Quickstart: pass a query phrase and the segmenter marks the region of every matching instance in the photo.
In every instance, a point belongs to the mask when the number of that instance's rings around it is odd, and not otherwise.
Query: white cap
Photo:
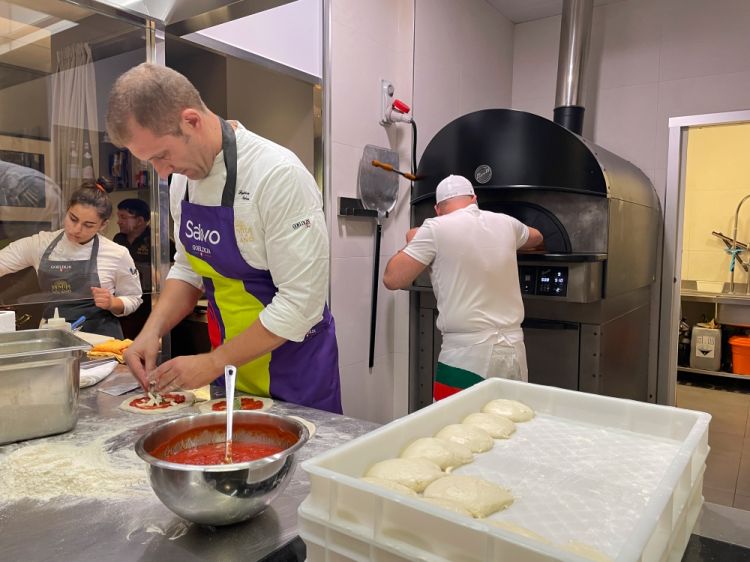
[[[435,195],[436,197],[436,203],[438,204],[445,200],[459,196],[472,196],[475,194],[471,182],[463,176],[455,175],[449,175],[438,184]]]

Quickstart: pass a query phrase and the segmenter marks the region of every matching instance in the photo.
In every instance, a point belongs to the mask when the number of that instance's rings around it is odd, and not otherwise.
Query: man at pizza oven
[[[108,136],[118,145],[128,148],[137,158],[149,161],[163,179],[171,175],[170,204],[175,226],[176,255],[158,302],[140,334],[125,354],[126,362],[145,389],[152,381],[157,391],[198,388],[220,377],[227,363],[238,366],[237,388],[247,392],[339,413],[341,409],[338,358],[334,322],[326,303],[329,262],[327,231],[322,210],[322,197],[313,177],[292,152],[250,132],[237,122],[227,122],[207,108],[196,89],[182,74],[165,67],[144,63],[119,76],[110,95],[107,119]],[[177,357],[156,366],[160,338],[192,311],[204,291],[208,301],[209,334],[213,349],[209,353]]]
[[[524,314],[518,274],[516,251],[540,248],[544,238],[537,229],[527,226],[510,216],[479,209],[471,181],[461,176],[450,175],[439,183],[436,189],[436,217],[425,220],[422,226],[408,231],[406,246],[389,260],[384,275],[384,285],[390,289],[405,289],[428,267],[439,314],[436,323],[443,337],[434,383],[434,399],[439,400],[489,377],[499,377],[527,381],[528,376],[521,324]]]

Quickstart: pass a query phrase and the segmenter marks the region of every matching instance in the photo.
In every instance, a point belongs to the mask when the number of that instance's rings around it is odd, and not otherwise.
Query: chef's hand
[[[145,392],[149,391],[149,374],[155,370],[157,357],[159,352],[160,341],[158,336],[153,336],[142,331],[130,346],[124,351],[124,359],[131,372],[140,383]]]
[[[112,294],[109,289],[97,287],[91,287],[91,290],[95,305],[100,308],[106,310],[110,310],[113,305],[113,301],[115,297]]]
[[[223,366],[217,366],[213,356],[209,353],[196,355],[176,357],[160,365],[151,375],[152,380],[156,381],[156,391],[161,393],[166,391],[180,389],[194,389],[207,385],[223,373]]]

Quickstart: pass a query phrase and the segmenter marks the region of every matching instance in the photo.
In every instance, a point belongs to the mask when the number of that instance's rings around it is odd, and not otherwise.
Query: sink
[[[747,293],[747,283],[735,283],[734,292],[730,292],[730,282],[712,281],[681,280],[681,293],[688,295],[695,294],[697,295],[736,296],[744,298],[750,298],[750,294]]]
[[[746,327],[750,327],[750,296],[727,295],[723,295],[717,302],[716,320],[720,323]]]
[[[714,303],[716,307],[716,319],[718,323],[746,327],[750,327],[750,296],[746,292],[747,285],[743,283],[735,283],[735,290],[733,294],[729,292],[730,283],[726,282],[705,282],[690,280],[681,280],[681,298],[689,300]]]

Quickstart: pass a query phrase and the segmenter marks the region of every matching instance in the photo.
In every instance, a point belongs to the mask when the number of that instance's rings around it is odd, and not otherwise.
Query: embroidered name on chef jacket
[[[300,228],[310,228],[311,226],[311,220],[309,219],[304,219],[306,220],[299,221],[292,224],[292,228],[293,230],[297,230]]]

